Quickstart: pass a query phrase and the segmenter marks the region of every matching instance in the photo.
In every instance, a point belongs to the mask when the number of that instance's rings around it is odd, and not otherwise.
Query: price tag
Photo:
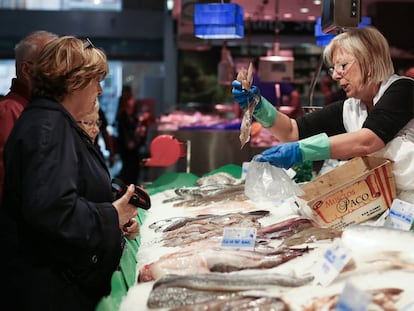
[[[324,253],[323,257],[320,264],[316,270],[315,279],[316,284],[320,284],[323,286],[328,286],[339,274],[343,268],[349,261],[351,259],[350,252],[343,244],[340,239],[335,239],[334,241],[328,248]]]
[[[371,301],[371,295],[366,292],[361,290],[350,283],[346,283],[343,291],[339,297],[338,303],[335,308],[336,311],[364,311],[368,310],[368,307]]]
[[[254,250],[256,238],[256,234],[257,232],[256,228],[251,228],[229,227],[224,227],[222,240],[221,247],[228,247],[232,248],[243,249]]]
[[[413,221],[414,213],[414,205],[404,201],[395,198],[389,210],[389,214],[385,223],[385,227],[402,230],[409,231],[411,227]]]

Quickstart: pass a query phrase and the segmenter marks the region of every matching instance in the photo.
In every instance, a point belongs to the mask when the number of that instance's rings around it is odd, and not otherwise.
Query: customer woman
[[[282,143],[264,151],[258,160],[269,162],[275,166],[287,168],[294,164],[306,160],[343,159],[374,154],[394,160],[394,173],[398,190],[412,192],[414,188],[414,122],[413,118],[414,92],[414,81],[406,77],[395,75],[387,41],[379,31],[372,27],[349,30],[336,36],[324,50],[324,58],[329,67],[329,71],[332,77],[346,93],[347,99],[332,104],[296,120],[291,119],[282,113],[276,111],[260,94],[258,87],[252,87],[250,91],[243,90],[239,81],[233,81],[233,97],[243,108],[258,95],[260,101],[254,112],[255,118],[271,131]]]
[[[133,239],[138,233],[138,226],[123,227],[138,214],[136,207],[128,203],[134,191],[134,186],[130,185],[125,195],[113,202],[110,175],[103,160],[91,145],[88,137],[76,122],[83,116],[92,111],[98,96],[103,92],[100,83],[107,73],[108,67],[106,55],[90,43],[71,36],[65,36],[52,41],[45,46],[33,66],[33,79],[32,100],[19,118],[10,136],[5,149],[5,193],[0,219],[0,239],[3,252],[1,268],[2,284],[7,284],[2,291],[2,306],[9,306],[11,310],[94,310],[99,300],[110,292],[111,276],[118,266],[124,243],[124,234]]]

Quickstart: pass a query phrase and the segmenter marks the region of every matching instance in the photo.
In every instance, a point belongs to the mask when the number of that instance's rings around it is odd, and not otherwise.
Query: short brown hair
[[[72,36],[63,36],[48,43],[41,51],[38,59],[33,66],[33,82],[32,97],[45,97],[54,99],[60,101],[69,93],[75,90],[85,88],[92,80],[103,80],[108,72],[108,66],[106,54],[101,50],[89,45],[84,44],[83,40],[77,38]]]

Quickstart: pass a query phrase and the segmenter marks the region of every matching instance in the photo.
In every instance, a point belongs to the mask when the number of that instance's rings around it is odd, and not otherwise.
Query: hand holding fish
[[[243,117],[241,127],[240,140],[241,144],[241,148],[250,140],[250,136],[253,114],[256,108],[260,103],[260,92],[258,88],[254,86],[252,88],[253,76],[253,67],[251,62],[248,69],[249,70],[242,68],[239,72],[237,76],[237,80],[233,81],[232,86],[233,86],[232,93],[235,101],[239,104],[242,109],[247,109]]]
[[[251,62],[247,71],[244,67],[239,71],[237,75],[237,79],[232,82],[232,94],[235,101],[239,104],[242,109],[245,109],[256,102],[256,104],[260,104],[260,98],[261,96],[259,88],[255,86],[252,86],[253,78],[253,68]]]

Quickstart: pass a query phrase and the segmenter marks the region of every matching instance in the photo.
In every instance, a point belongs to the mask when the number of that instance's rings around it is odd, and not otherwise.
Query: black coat
[[[110,293],[110,282],[113,272],[117,269],[122,252],[123,238],[119,228],[117,212],[111,203],[113,200],[110,176],[104,161],[87,136],[77,125],[75,121],[61,104],[47,99],[36,99],[31,102],[16,123],[7,143],[4,154],[6,172],[5,177],[4,198],[0,216],[0,248],[6,251],[5,256],[0,256],[3,262],[0,266],[3,288],[0,292],[15,304],[13,310],[92,310],[101,297]]]

